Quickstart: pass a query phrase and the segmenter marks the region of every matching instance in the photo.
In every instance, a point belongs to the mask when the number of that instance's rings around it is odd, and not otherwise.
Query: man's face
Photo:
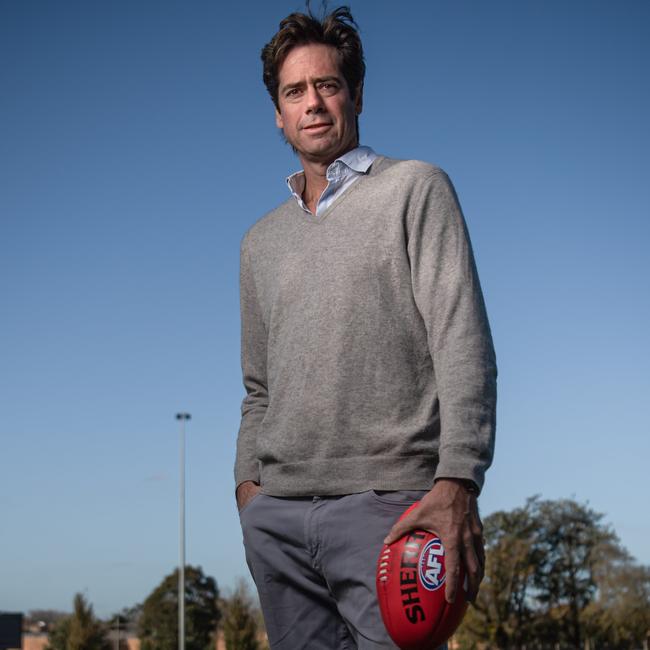
[[[276,109],[276,125],[282,129],[287,140],[297,151],[302,160],[328,164],[357,145],[356,117],[361,111],[361,89],[353,102],[347,84],[340,70],[337,50],[332,46],[320,44],[309,44],[294,47],[288,54],[279,71],[278,112]]]

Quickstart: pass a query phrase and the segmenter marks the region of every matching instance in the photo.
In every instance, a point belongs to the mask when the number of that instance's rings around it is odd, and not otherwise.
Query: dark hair
[[[299,45],[314,43],[325,44],[335,47],[339,54],[341,72],[348,86],[349,94],[355,101],[357,92],[361,91],[365,74],[365,66],[361,41],[358,31],[358,27],[351,14],[349,7],[341,6],[322,19],[314,17],[307,2],[308,14],[292,13],[280,22],[278,31],[262,50],[261,56],[263,63],[263,81],[277,109],[279,110],[278,92],[279,84],[279,70],[291,49]]]

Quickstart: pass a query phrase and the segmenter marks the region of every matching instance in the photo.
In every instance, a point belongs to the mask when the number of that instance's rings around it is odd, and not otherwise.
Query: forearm
[[[445,174],[439,170],[424,182],[411,214],[409,242],[414,298],[426,326],[429,348],[434,365],[440,412],[439,462],[435,478],[454,477],[472,480],[481,489],[485,471],[491,463],[494,446],[496,395],[496,363],[491,334],[469,237],[453,187]]]
[[[259,302],[251,259],[246,247],[246,238],[242,243],[240,273],[241,341],[241,359],[243,382],[246,393],[241,409],[241,422],[237,439],[237,451],[235,465],[235,481],[237,486],[245,481],[260,482],[259,467],[257,456],[258,437],[268,408],[269,400],[267,374],[267,343],[266,330]]]
[[[481,490],[485,473],[492,461],[494,450],[496,419],[496,365],[488,329],[482,340],[475,335],[473,345],[469,336],[464,339],[471,342],[450,346],[437,352],[434,360],[440,405],[440,424],[439,460],[435,478],[459,478],[472,480]]]
[[[237,447],[235,465],[235,482],[237,486],[245,481],[260,482],[259,463],[257,457],[257,441],[262,421],[266,412],[268,401],[264,395],[255,396],[249,393],[242,403],[242,417],[237,440]]]

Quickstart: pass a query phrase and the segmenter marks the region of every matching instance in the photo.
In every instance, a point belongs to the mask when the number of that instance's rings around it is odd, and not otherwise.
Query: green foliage
[[[536,516],[539,527],[536,537],[536,542],[540,549],[542,562],[536,567],[535,578],[538,602],[544,607],[543,628],[543,637],[552,643],[577,648],[581,647],[584,640],[581,612],[594,598],[596,590],[595,576],[598,548],[602,545],[616,545],[617,540],[614,534],[601,524],[602,515],[571,500],[536,502]]]
[[[257,615],[244,581],[238,583],[235,591],[231,597],[225,601],[223,627],[226,650],[259,650],[260,646],[257,639],[257,625],[256,621]]]
[[[67,616],[64,618],[59,620],[53,627],[49,634],[48,645],[46,646],[46,650],[68,650],[67,641],[69,636],[70,620],[71,617]]]
[[[76,594],[74,598],[74,610],[73,614],[60,620],[55,626],[49,637],[48,650],[110,650],[110,645],[106,637],[106,629],[102,623],[95,618],[91,604],[87,603],[82,594]]]
[[[178,569],[171,574],[165,577],[161,583],[144,601],[138,623],[138,632],[141,642],[141,650],[178,650]],[[187,566],[185,570],[185,624],[186,650],[206,650],[212,647],[213,634],[219,621],[218,598],[218,590],[214,578],[204,575],[200,567]]]
[[[612,650],[643,647],[650,632],[650,568],[636,564],[626,552],[619,548],[609,549],[609,558],[604,558],[596,576],[597,598],[582,612],[587,638],[592,648],[608,647]]]
[[[543,501],[531,497],[524,507],[508,512],[495,512],[483,522],[486,541],[486,575],[476,602],[470,609],[455,638],[462,648],[528,648],[610,648],[614,650],[640,647],[650,626],[650,570],[634,563],[611,530],[602,524],[602,515],[572,500]]]
[[[474,647],[476,642],[487,643],[492,647],[503,648],[522,645],[524,639],[531,636],[534,618],[531,600],[533,596],[535,572],[540,562],[540,551],[534,542],[538,524],[534,511],[536,502],[530,499],[525,507],[516,509],[511,512],[496,512],[484,521],[484,535],[486,539],[486,575],[474,608],[470,609],[457,638],[467,647]]]

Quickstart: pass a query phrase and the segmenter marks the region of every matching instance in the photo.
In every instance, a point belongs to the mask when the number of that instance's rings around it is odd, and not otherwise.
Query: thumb
[[[417,527],[415,519],[412,515],[398,521],[393,526],[384,540],[383,543],[389,545],[396,541],[404,535]]]

